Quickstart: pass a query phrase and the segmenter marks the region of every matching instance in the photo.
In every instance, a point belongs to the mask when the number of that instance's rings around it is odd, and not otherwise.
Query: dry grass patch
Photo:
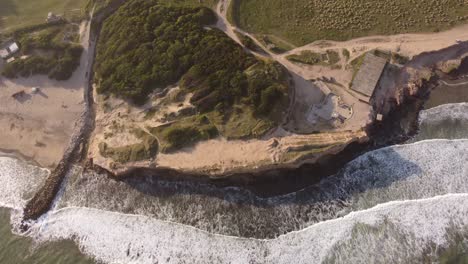
[[[343,40],[372,35],[384,35],[414,32],[428,32],[444,30],[459,24],[465,23],[468,19],[468,2],[463,0],[397,0],[393,1],[377,0],[334,0],[322,1],[300,0],[289,1],[279,0],[236,0],[231,3],[236,6],[231,8],[232,12],[231,16],[233,21],[240,27],[248,31],[258,34],[269,34],[278,36],[297,45],[303,45],[320,39]]]

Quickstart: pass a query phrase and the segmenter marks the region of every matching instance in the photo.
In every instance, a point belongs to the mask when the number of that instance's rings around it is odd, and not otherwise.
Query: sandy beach
[[[61,158],[73,132],[76,121],[83,111],[84,106],[83,95],[83,90],[85,86],[86,68],[88,57],[89,30],[86,21],[80,27],[81,42],[85,49],[80,62],[80,66],[70,79],[66,81],[59,81],[51,80],[46,76],[33,76],[29,78],[8,79],[0,76],[0,125],[2,132],[0,139],[0,149],[8,151],[14,150],[25,156],[33,159],[43,167],[54,167]],[[11,95],[23,91],[23,95],[15,99]],[[39,87],[39,92],[33,94],[32,87]]]

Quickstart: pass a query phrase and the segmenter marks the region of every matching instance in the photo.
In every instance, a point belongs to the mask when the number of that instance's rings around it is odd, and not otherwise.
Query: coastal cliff
[[[436,84],[441,75],[455,72],[468,51],[468,43],[461,43],[442,50],[422,54],[417,56],[404,66],[400,73],[394,98],[383,122],[372,122],[366,129],[353,132],[347,131],[307,135],[297,135],[294,140],[282,142],[276,138],[277,134],[271,134],[269,139],[262,140],[269,151],[276,148],[283,151],[267,152],[266,159],[255,160],[249,164],[235,163],[227,167],[215,167],[198,166],[192,167],[162,166],[153,160],[141,164],[135,163],[117,167],[108,163],[96,162],[96,157],[88,154],[93,153],[93,145],[88,143],[95,128],[95,116],[93,92],[93,63],[89,63],[88,87],[85,91],[85,101],[86,109],[82,116],[69,146],[57,168],[51,173],[44,186],[27,205],[24,212],[24,221],[36,219],[49,210],[65,178],[71,167],[86,156],[94,162],[88,162],[87,169],[100,171],[119,181],[129,177],[138,177],[142,175],[153,175],[157,178],[173,180],[191,180],[214,183],[225,186],[242,186],[256,190],[260,193],[269,193],[268,188],[271,184],[285,183],[282,192],[315,182],[326,176],[336,173],[345,163],[364,151],[391,143],[400,143],[414,132],[417,116],[425,96]],[[94,58],[94,50],[99,34],[99,29],[106,17],[119,7],[124,1],[116,1],[116,4],[111,6],[91,20],[91,54]],[[292,136],[284,131],[276,132],[283,137]],[[315,177],[310,176],[311,171],[317,171],[319,175]],[[244,152],[239,156],[244,156],[257,153]],[[402,123],[412,124],[402,129]],[[185,161],[180,159],[181,164]]]

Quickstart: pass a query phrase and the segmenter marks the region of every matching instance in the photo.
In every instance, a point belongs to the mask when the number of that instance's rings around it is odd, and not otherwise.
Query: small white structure
[[[16,42],[13,42],[8,48],[10,52],[10,54],[13,54],[19,51],[19,48]]]
[[[38,87],[33,87],[31,90],[33,94],[36,94],[40,91]]]
[[[0,49],[0,56],[2,59],[6,59],[9,55],[9,52],[5,49]]]
[[[383,121],[383,115],[381,114],[377,114],[376,119],[376,120],[380,122],[381,121]]]
[[[19,47],[17,43],[15,42],[10,42],[10,43],[2,45],[0,49],[0,56],[1,58],[6,60],[17,52],[19,51]]]
[[[49,12],[46,20],[47,23],[52,23],[58,21],[59,21],[63,18],[62,17],[54,14],[55,13]]]

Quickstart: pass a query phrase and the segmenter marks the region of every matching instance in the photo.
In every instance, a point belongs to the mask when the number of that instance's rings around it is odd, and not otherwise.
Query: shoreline
[[[371,135],[369,142],[361,144],[356,147],[352,144],[348,145],[344,150],[335,155],[326,155],[312,164],[307,164],[291,169],[275,168],[271,170],[258,172],[257,170],[236,174],[229,174],[219,178],[202,177],[201,182],[215,183],[216,186],[237,186],[251,190],[260,195],[267,196],[290,192],[310,185],[341,170],[345,164],[364,152],[392,144],[397,144],[403,142],[413,133],[417,132],[417,114],[422,108],[424,98],[430,91],[438,77],[424,81],[420,80],[416,87],[407,87],[411,83],[404,77],[409,77],[407,73],[402,76],[397,87],[401,89],[401,102],[382,123],[374,123],[367,128]],[[93,131],[95,114],[92,81],[94,76],[92,69],[94,62],[93,58],[99,34],[99,29],[106,18],[126,0],[116,0],[110,6],[91,18],[90,25],[90,49],[91,59],[88,67],[86,85],[84,92],[85,109],[78,122],[73,136],[60,163],[47,179],[44,185],[28,203],[24,211],[24,221],[37,219],[49,209],[61,187],[66,175],[74,164],[84,161],[90,141],[90,136]],[[436,62],[465,54],[468,50],[468,41],[437,51],[422,53],[414,58],[407,65],[419,70],[424,67],[434,67],[434,56]],[[166,175],[157,175],[151,176],[157,179],[165,178],[188,181],[196,179],[199,183],[201,177],[193,178],[194,174],[181,173],[180,171],[162,168],[135,168],[126,174],[113,178],[119,180],[132,176],[153,173]],[[104,168],[94,166],[87,167],[105,173],[109,176],[114,176]],[[405,127],[401,127],[402,119],[407,123]],[[309,176],[318,172],[319,176]],[[22,229],[28,229],[25,224]]]
[[[353,142],[344,147],[337,153],[326,154],[312,163],[303,160],[299,163],[287,164],[279,164],[274,168],[252,169],[245,171],[236,171],[224,174],[210,175],[194,172],[187,172],[171,168],[158,167],[154,168],[132,167],[124,171],[117,173],[112,172],[105,168],[92,164],[92,161],[88,161],[85,169],[106,175],[110,178],[119,181],[124,181],[128,179],[149,177],[156,180],[177,182],[184,181],[196,183],[212,184],[216,187],[239,187],[249,190],[262,197],[269,197],[294,192],[316,183],[322,179],[337,173],[349,162],[363,153],[391,145],[400,144],[410,139],[418,130],[418,116],[433,89],[438,86],[441,79],[456,79],[458,74],[468,70],[465,68],[468,56],[461,61],[460,71],[453,75],[439,73],[426,80],[422,80],[420,85],[412,95],[407,90],[403,91],[401,104],[393,109],[381,123],[375,122],[368,127],[369,140],[361,143]],[[415,57],[408,65],[418,65],[432,56],[441,56],[447,52],[451,54],[454,49],[456,57],[461,52],[468,52],[468,42],[462,46],[455,45],[442,50],[422,54]],[[407,89],[408,82],[400,85]]]
[[[23,154],[19,151],[18,150],[14,150],[4,149],[0,148],[0,157],[4,157],[13,158],[27,163],[35,166],[51,170],[52,168],[45,166],[43,166],[36,161],[33,157],[27,156]]]
[[[28,220],[36,220],[50,209],[55,199],[57,194],[60,190],[67,174],[75,163],[82,161],[86,157],[89,139],[94,129],[95,116],[93,88],[93,83],[94,71],[93,71],[96,46],[99,36],[99,30],[104,20],[126,1],[124,0],[114,0],[108,7],[101,10],[96,14],[91,13],[88,22],[89,37],[88,50],[89,57],[85,79],[85,87],[83,95],[84,103],[84,110],[76,123],[74,132],[66,148],[62,158],[56,167],[50,174],[43,185],[31,200],[29,200],[25,207],[21,229],[25,231],[30,227],[26,224]]]
[[[334,175],[343,169],[347,163],[367,152],[392,145],[404,143],[417,131],[417,117],[414,113],[414,104],[418,113],[421,109],[423,100],[421,98],[411,100],[392,112],[383,124],[375,124],[368,129],[373,133],[366,142],[352,142],[336,153],[330,153],[322,156],[312,163],[308,163],[306,159],[299,164],[286,164],[270,169],[264,169],[230,173],[216,176],[185,172],[170,168],[148,168],[138,167],[130,168],[126,171],[116,174],[106,169],[88,162],[85,166],[85,170],[92,171],[105,175],[111,179],[121,181],[150,178],[157,181],[178,182],[185,182],[201,184],[209,184],[219,188],[230,187],[236,187],[248,190],[260,197],[264,198],[287,194],[300,190],[317,183],[327,177]],[[395,124],[400,121],[402,116],[412,116],[405,125],[411,129],[408,134],[402,134],[403,128],[397,126],[395,130]],[[429,82],[426,89],[433,84]]]

